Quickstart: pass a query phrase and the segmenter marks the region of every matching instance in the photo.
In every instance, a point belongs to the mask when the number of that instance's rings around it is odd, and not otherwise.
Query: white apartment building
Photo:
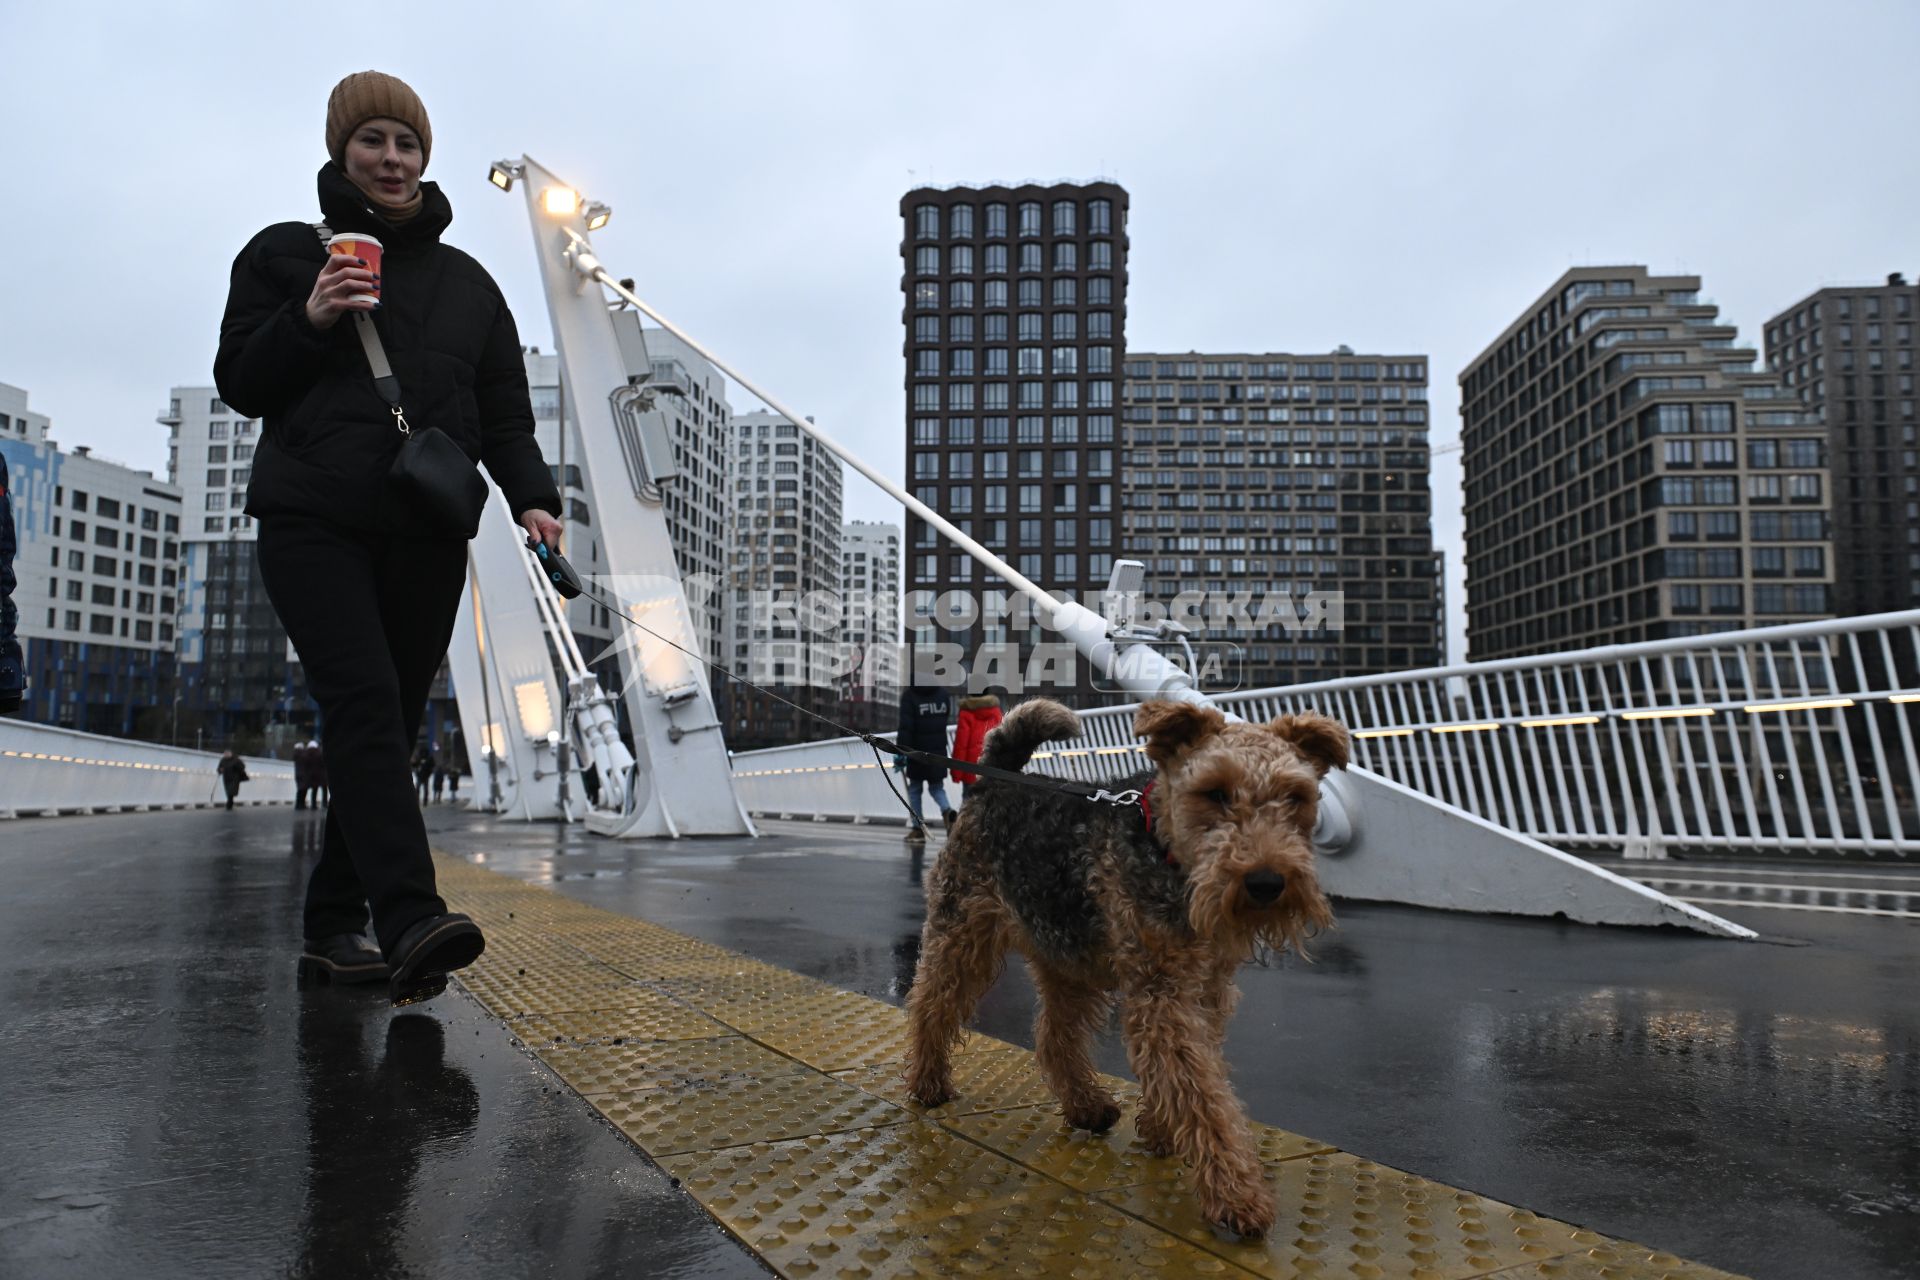
[[[29,396],[26,390],[0,382],[0,438],[25,440],[29,443],[39,443],[45,440],[49,427],[49,418],[33,411],[28,406]]]
[[[858,664],[852,685],[862,701],[896,701],[899,685],[899,601],[901,586],[901,531],[899,525],[855,520],[841,526],[841,594],[843,602],[842,642]]]
[[[123,736],[135,732],[137,719],[162,697],[171,668],[182,512],[180,491],[143,470],[93,455],[87,445],[63,451],[51,436],[49,419],[28,409],[26,391],[0,384],[0,464],[8,468],[18,543],[15,600],[29,686],[22,714],[33,720]]]
[[[840,548],[843,472],[838,458],[781,416],[765,410],[735,416],[729,481],[733,508],[728,567],[727,663],[731,671],[759,683],[829,688],[838,674],[841,602]]]

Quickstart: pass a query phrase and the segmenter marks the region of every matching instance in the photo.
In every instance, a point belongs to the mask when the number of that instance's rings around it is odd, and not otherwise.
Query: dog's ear
[[[1292,744],[1315,768],[1322,777],[1332,768],[1346,769],[1350,758],[1350,737],[1347,729],[1335,720],[1319,713],[1303,713],[1282,716],[1267,725],[1268,731]]]
[[[1157,763],[1165,763],[1204,738],[1220,731],[1227,723],[1223,714],[1214,708],[1178,701],[1156,701],[1143,704],[1137,710],[1134,723],[1134,735],[1146,739],[1146,754]]]

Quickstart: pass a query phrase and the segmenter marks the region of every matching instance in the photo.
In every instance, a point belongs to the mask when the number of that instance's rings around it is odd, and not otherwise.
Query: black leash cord
[[[673,648],[733,682],[744,685],[838,731],[842,735],[857,738],[875,751],[877,764],[881,752],[940,766],[943,771],[957,769],[983,777],[1067,795],[1086,800],[1118,804],[1138,804],[1141,794],[1135,790],[1112,792],[1093,784],[1002,769],[903,746],[841,724],[797,704],[779,694],[729,672],[722,671],[716,664],[642,625],[617,604],[582,583],[581,594],[622,619],[637,630]],[[917,820],[910,806],[888,777],[888,785],[911,818]]]

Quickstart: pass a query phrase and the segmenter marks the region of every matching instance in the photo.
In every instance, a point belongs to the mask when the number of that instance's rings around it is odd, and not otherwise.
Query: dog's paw
[[[950,1101],[956,1096],[950,1087],[927,1086],[909,1088],[908,1095],[910,1101],[921,1107],[929,1109],[936,1108]]]
[[[1122,1109],[1109,1098],[1097,1101],[1086,1108],[1066,1111],[1065,1117],[1071,1127],[1090,1131],[1095,1134],[1104,1134],[1110,1131],[1120,1118]]]
[[[1206,1217],[1217,1229],[1245,1239],[1262,1237],[1273,1227],[1276,1216],[1276,1206],[1270,1190],[1263,1182],[1250,1188],[1219,1195],[1209,1195],[1204,1198],[1202,1208]]]
[[[1173,1144],[1169,1136],[1163,1133],[1148,1119],[1146,1114],[1143,1110],[1136,1117],[1135,1125],[1137,1134],[1142,1145],[1151,1156],[1163,1158],[1174,1154]]]

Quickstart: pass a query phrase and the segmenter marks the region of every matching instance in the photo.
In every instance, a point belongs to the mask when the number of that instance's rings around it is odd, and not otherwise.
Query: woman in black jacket
[[[485,947],[479,928],[437,896],[433,866],[407,766],[431,679],[447,648],[467,566],[464,531],[449,532],[389,494],[386,476],[403,441],[354,331],[353,312],[372,312],[411,423],[445,431],[497,481],[530,537],[558,547],[560,498],[537,444],[517,330],[498,287],[477,261],[439,240],[453,213],[437,184],[420,182],[433,140],[426,112],[412,89],[393,77],[367,71],[343,79],[327,103],[326,140],[331,159],[319,174],[319,208],[331,232],[367,232],[384,246],[379,277],[358,259],[328,254],[311,223],[281,222],[257,234],[235,260],[214,372],[221,397],[235,413],[264,420],[245,511],[259,521],[258,558],[265,586],[296,649],[325,722],[324,766],[333,790],[321,856],[307,887],[302,975],[330,981],[388,981],[393,1004],[413,1003],[444,991],[447,972],[470,964]],[[370,906],[378,952],[363,937]],[[355,299],[377,289],[379,302]]]

